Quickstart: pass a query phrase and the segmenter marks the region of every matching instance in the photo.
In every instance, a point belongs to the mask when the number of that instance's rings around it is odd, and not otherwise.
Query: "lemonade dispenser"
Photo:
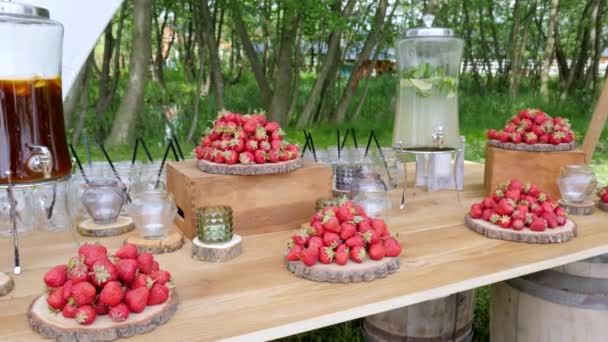
[[[399,81],[393,137],[393,149],[404,151],[436,152],[455,150],[460,147],[458,111],[458,77],[463,49],[463,40],[454,36],[454,30],[432,26],[434,16],[428,14],[423,16],[425,27],[407,29],[396,46]]]

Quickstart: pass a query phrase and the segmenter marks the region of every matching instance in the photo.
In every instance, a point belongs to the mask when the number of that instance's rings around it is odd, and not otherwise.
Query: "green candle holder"
[[[317,211],[329,206],[339,206],[344,203],[347,199],[348,198],[341,197],[343,198],[337,197],[333,197],[331,198],[318,198],[315,203],[315,211]]]
[[[208,207],[198,208],[196,214],[197,218],[198,236],[199,241],[205,243],[221,243],[230,241],[233,236],[233,212],[231,207],[227,206],[214,206]]]

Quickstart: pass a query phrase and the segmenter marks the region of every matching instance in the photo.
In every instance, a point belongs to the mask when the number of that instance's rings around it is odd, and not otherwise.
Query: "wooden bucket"
[[[374,342],[384,341],[433,342],[453,341],[458,342],[468,342],[472,340],[472,331],[475,303],[475,296],[474,289],[445,297],[366,317],[363,323],[363,330],[367,341]]]
[[[608,254],[549,270],[495,284],[491,288],[490,326],[492,342],[523,342],[532,341],[537,342],[584,341],[606,341],[608,337]]]

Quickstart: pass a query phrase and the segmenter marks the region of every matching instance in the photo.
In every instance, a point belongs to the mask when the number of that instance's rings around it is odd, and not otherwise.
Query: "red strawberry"
[[[319,261],[324,264],[331,264],[335,256],[335,254],[332,248],[330,247],[323,247],[319,249]]]
[[[245,150],[245,140],[242,138],[233,138],[233,139],[229,141],[228,146],[229,149],[237,153],[239,153]]]
[[[150,293],[147,287],[141,287],[134,289],[127,292],[124,297],[124,302],[127,306],[131,312],[137,313],[141,313],[145,308],[147,304],[148,298]]]
[[[541,125],[549,119],[548,115],[546,113],[538,111],[536,115],[533,118],[534,122],[538,125]]]
[[[262,141],[258,144],[260,150],[262,150],[266,152],[270,151],[272,148],[271,143],[266,140]]]
[[[67,276],[69,281],[73,284],[84,281],[89,281],[89,274],[88,267],[82,263],[80,259],[76,258],[72,258],[68,264],[68,272]]]
[[[283,149],[283,144],[282,140],[271,140],[271,148],[278,151],[282,151]]]
[[[62,311],[62,316],[66,318],[75,318],[76,316],[77,306],[73,304],[67,303],[64,307]]]
[[[515,132],[513,133],[511,133],[510,138],[511,142],[515,144],[519,144],[522,143],[523,139],[523,135],[521,133]]]
[[[321,221],[316,221],[311,224],[311,228],[310,232],[312,235],[322,237],[325,231],[323,227],[323,225]]]
[[[107,248],[97,243],[92,244],[90,243],[85,243],[79,247],[78,254],[86,257],[87,256],[92,253],[102,254],[106,254],[107,256]]]
[[[115,266],[117,271],[118,279],[122,282],[126,284],[130,283],[135,279],[136,273],[138,269],[138,264],[137,260],[131,259],[123,259],[119,260]]]
[[[357,232],[356,226],[351,222],[344,222],[341,224],[340,237],[342,240],[346,240],[355,235]]]
[[[539,192],[538,196],[537,197],[538,202],[541,203],[545,202],[545,201],[549,200],[549,196],[544,192]]]
[[[384,247],[386,251],[386,256],[389,257],[396,257],[400,255],[402,251],[402,247],[399,241],[393,238],[391,238],[384,241]]]
[[[92,304],[95,299],[97,292],[96,288],[91,284],[87,282],[80,282],[72,286],[71,294],[71,298],[73,298],[76,305],[80,306],[85,305]]]
[[[276,163],[280,161],[280,156],[282,153],[281,151],[273,148],[268,153],[268,161],[271,163]]]
[[[117,322],[122,322],[129,318],[129,309],[126,304],[122,303],[119,303],[119,304],[113,307],[109,310],[109,316],[112,321]]]
[[[502,131],[498,131],[497,133],[497,137],[500,142],[505,143],[510,141],[511,135],[507,133]]]
[[[339,207],[336,213],[336,217],[341,221],[339,222],[353,221],[355,215],[355,211],[352,207],[342,206],[340,207]]]
[[[341,229],[340,222],[336,217],[327,216],[323,219],[322,223],[323,227],[327,235],[327,232],[341,233],[340,232]]]
[[[107,282],[117,280],[118,278],[118,274],[116,268],[114,264],[107,260],[100,260],[95,263],[92,268],[91,277],[91,283],[99,287],[103,287]]]
[[[497,139],[496,138],[496,134],[498,132],[494,129],[489,129],[486,134],[488,139],[493,140]]]
[[[149,291],[149,294],[147,302],[147,305],[158,305],[163,303],[166,302],[169,296],[170,290],[166,285],[156,283]]]
[[[257,125],[256,131],[254,134],[254,139],[258,141],[258,142],[266,140],[268,137],[267,133],[264,127],[260,125],[258,127]]]
[[[265,126],[267,122],[267,119],[265,114],[261,113],[255,113],[257,114],[252,114],[252,116],[251,116],[253,120],[258,122],[260,125]]]
[[[544,211],[544,210],[541,205],[537,204],[538,203],[534,203],[530,205],[530,212],[534,213],[536,216],[540,216]]]
[[[307,242],[310,237],[307,230],[303,229],[301,229],[296,231],[296,232],[292,237],[293,242],[297,245],[306,246]]]
[[[137,247],[133,244],[128,243],[122,246],[116,251],[115,256],[121,259],[136,259],[139,253]]]
[[[350,249],[350,259],[357,263],[361,263],[366,258],[367,254],[366,250],[361,246],[355,246]]]
[[[562,207],[559,207],[555,209],[555,214],[559,217],[567,217],[567,213],[566,212]]]
[[[345,241],[346,246],[352,249],[353,248],[358,246],[360,247],[365,245],[364,241],[361,235],[358,234],[350,238]]]
[[[498,204],[498,205],[495,209],[499,214],[504,215],[511,215],[515,209],[514,206],[515,208],[516,203],[513,202],[513,200],[507,198],[503,198]]]
[[[549,144],[550,142],[550,135],[548,134],[544,134],[539,136],[538,142],[542,144]]]
[[[514,230],[519,231],[520,231],[525,227],[525,223],[523,219],[514,219],[512,222],[511,226]]]
[[[507,133],[514,133],[517,127],[515,124],[511,123],[507,123],[504,128],[504,131]]]
[[[563,216],[557,216],[557,218],[556,218],[558,226],[562,226],[566,224],[567,220],[567,218]]]
[[[551,204],[550,202],[546,201],[542,203],[541,202],[541,206],[544,212],[552,213],[554,212],[554,208]]]
[[[316,247],[310,247],[301,251],[299,255],[299,259],[307,266],[309,267],[315,265],[319,258],[319,249]]]
[[[88,325],[92,324],[95,320],[97,316],[95,309],[90,305],[84,305],[77,308],[75,318],[76,322],[82,325]]]
[[[539,195],[540,191],[536,185],[534,184],[526,184],[524,187],[524,193],[525,193],[530,196],[535,197],[536,197]]]
[[[511,199],[516,202],[520,200],[521,194],[521,190],[517,189],[513,189],[515,190],[508,190],[505,195],[506,198]]]
[[[254,164],[254,156],[252,152],[248,151],[244,151],[239,154],[239,162],[242,164]]]
[[[313,246],[320,247],[324,246],[324,242],[322,237],[318,236],[314,236],[310,238],[307,243],[307,247]]]
[[[372,227],[370,221],[365,220],[360,222],[357,225],[357,230],[361,233],[363,234],[367,232],[372,229]]]
[[[514,211],[512,215],[512,218],[515,219],[519,219],[524,220],[525,218],[525,216],[528,212],[528,207],[518,205],[516,209]]]
[[[492,198],[496,204],[497,203],[500,202],[501,199],[504,198],[504,194],[503,190],[499,189],[496,189],[492,195]]]
[[[509,190],[518,190],[522,191],[524,186],[522,182],[518,180],[512,180],[509,182],[508,189]]]
[[[142,274],[138,274],[129,287],[132,290],[141,287],[151,288],[154,282],[148,275]]]
[[[530,225],[530,229],[534,231],[543,231],[547,228],[547,224],[546,220],[541,217],[536,217],[532,223]]]
[[[483,217],[483,209],[482,204],[477,204],[477,203],[472,205],[470,210],[470,214],[473,219],[478,219]]]
[[[493,209],[496,205],[497,204],[492,198],[488,197],[486,197],[482,202],[483,207],[486,209]]]
[[[67,275],[68,269],[66,265],[59,265],[50,269],[44,276],[44,281],[47,287],[52,288],[57,288],[64,285],[67,280]]]
[[[566,135],[563,132],[559,131],[558,131],[551,134],[550,135],[550,143],[555,145],[560,144],[561,144]]]
[[[488,221],[494,224],[498,224],[499,221],[502,215],[496,212],[493,212],[490,217]]]
[[[341,265],[345,265],[348,261],[349,255],[349,251],[347,248],[346,250],[338,251],[335,252],[334,261],[335,259],[336,264]]]
[[[218,149],[215,149],[212,153],[212,160],[214,163],[218,163],[221,164],[225,163],[225,158],[223,153],[222,150]]]
[[[522,121],[518,116],[514,116],[511,120],[510,122],[511,122],[517,126],[520,126]]]
[[[276,122],[269,122],[265,125],[265,129],[268,133],[272,133],[279,130],[280,128],[279,124]]]
[[[562,139],[562,143],[571,143],[574,139],[574,133],[571,131],[567,131],[565,134],[564,138]]]
[[[292,153],[288,151],[284,150],[282,150],[282,154],[279,155],[280,162],[281,161],[287,161],[291,159],[292,157]]]
[[[96,302],[93,306],[97,315],[97,316],[101,316],[109,314],[108,313],[110,308],[106,305],[98,302],[97,304]]]
[[[68,280],[63,286],[63,292],[64,298],[67,302],[70,299],[73,286],[73,282],[70,280]]]
[[[267,153],[262,150],[256,150],[254,153],[254,160],[256,164],[265,164],[267,159]]]
[[[488,208],[489,209],[485,209],[482,214],[482,219],[485,221],[489,221],[491,216],[493,212],[493,210]]]
[[[300,252],[304,249],[301,245],[294,245],[289,251],[286,257],[287,260],[290,261],[298,261]]]
[[[548,228],[556,228],[558,225],[557,216],[552,212],[544,212],[541,216],[542,218],[546,220]]]
[[[122,288],[120,283],[116,281],[110,281],[105,285],[100,293],[98,302],[106,305],[111,307],[116,305],[121,302],[124,296],[124,292]]]
[[[285,146],[285,150],[286,150],[293,153],[297,155],[297,154],[299,151],[299,146],[295,144],[288,144]]]
[[[138,266],[140,273],[146,274],[150,274],[153,270],[154,264],[154,258],[152,254],[148,253],[142,253],[137,257]]]
[[[384,258],[386,254],[386,250],[381,242],[370,245],[368,254],[372,260],[380,260]]]
[[[223,152],[223,156],[226,164],[231,165],[232,165],[236,164],[239,160],[239,155],[236,151],[232,150],[228,150]]]
[[[160,267],[158,261],[154,261],[152,270],[153,272],[155,271],[159,271],[160,269]]]
[[[525,134],[523,140],[526,144],[534,144],[538,143],[538,136],[533,132],[529,132]]]
[[[210,136],[206,136],[202,139],[201,143],[202,147],[207,147],[211,146],[212,142],[213,142]]]
[[[282,129],[279,129],[279,130],[272,132],[271,136],[271,140],[277,140],[281,141],[284,139],[285,133]]]
[[[371,224],[373,229],[377,231],[381,236],[387,229],[387,227],[385,221],[380,219],[372,219],[372,223]]]
[[[255,120],[248,120],[243,124],[243,128],[244,132],[248,133],[253,134],[255,133],[258,126],[258,122]]]
[[[531,131],[538,137],[539,137],[547,133],[542,126],[537,125],[533,125]]]
[[[524,199],[528,204],[528,206],[531,206],[533,204],[538,204],[538,202],[537,198],[529,195],[526,195],[524,198]]]
[[[67,303],[67,302],[64,297],[64,288],[61,286],[50,292],[50,293],[47,297],[47,303],[49,306],[49,310],[57,312],[63,310],[63,309]]]
[[[335,250],[336,252],[348,250],[348,246],[347,248],[346,244],[342,243],[343,244],[338,245]]]
[[[258,150],[258,141],[257,141],[253,139],[250,139],[246,141],[245,148],[246,151],[253,153],[257,150]]]
[[[512,220],[510,216],[504,215],[499,219],[498,224],[499,226],[503,228],[510,228],[512,223]]]
[[[336,233],[330,231],[326,231],[323,237],[324,246],[329,247],[335,247],[339,245],[341,240],[340,241],[340,236]]]

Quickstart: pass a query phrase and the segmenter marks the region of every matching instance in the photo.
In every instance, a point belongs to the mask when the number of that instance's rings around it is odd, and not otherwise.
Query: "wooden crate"
[[[502,149],[486,145],[486,152],[485,175],[484,184],[488,195],[502,182],[513,179],[518,179],[524,182],[531,182],[536,184],[544,191],[550,194],[553,198],[557,199],[561,198],[558,186],[557,181],[561,167],[570,164],[586,164],[585,152],[579,150],[556,152],[531,152]]]
[[[192,238],[196,235],[196,208],[215,205],[230,205],[234,213],[235,232],[241,235],[246,235],[285,230],[293,230],[309,220],[314,211],[315,201],[321,197],[331,197],[331,168],[310,162],[305,162],[302,168],[286,174],[251,176],[237,176],[209,174],[198,169],[195,160],[172,162],[167,164],[167,189],[173,194],[180,213],[174,221],[187,237]]]

